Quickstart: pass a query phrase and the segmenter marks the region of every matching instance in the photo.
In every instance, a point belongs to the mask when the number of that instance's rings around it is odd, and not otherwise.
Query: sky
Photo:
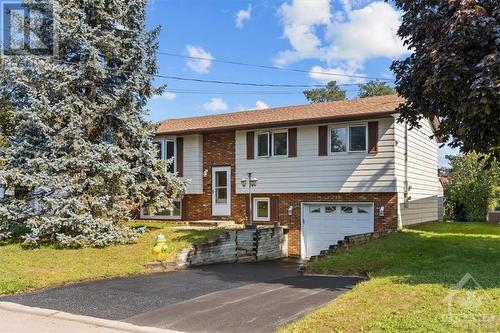
[[[326,84],[329,80],[336,80],[347,93],[348,98],[355,98],[358,92],[356,84],[367,82],[367,77],[385,80],[392,85],[393,75],[389,68],[393,60],[402,59],[410,54],[396,34],[402,14],[389,3],[382,1],[350,0],[279,0],[244,1],[236,0],[150,0],[147,9],[147,28],[152,29],[160,26],[158,63],[160,75],[185,79],[157,78],[155,84],[168,86],[164,93],[151,99],[148,104],[148,120],[157,121],[165,119],[204,115],[308,103],[302,92],[308,87],[281,87],[287,85],[313,86]],[[231,85],[191,81],[191,79],[279,85],[279,87]],[[445,154],[457,154],[456,150],[446,147],[439,150],[439,165],[446,165]],[[224,61],[280,68],[274,69],[243,65],[229,64]]]

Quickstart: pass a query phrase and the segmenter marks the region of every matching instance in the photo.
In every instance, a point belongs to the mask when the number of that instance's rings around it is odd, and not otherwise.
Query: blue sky
[[[403,58],[409,54],[395,34],[399,24],[401,14],[385,1],[342,0],[248,1],[230,0],[149,0],[147,28],[162,27],[159,39],[159,51],[182,56],[158,55],[159,74],[193,79],[279,84],[321,85],[332,79],[343,85],[350,99],[357,96],[357,88],[354,84],[364,82],[362,78],[319,74],[327,73],[356,76],[366,76],[390,80],[394,77],[388,68],[394,59]],[[168,79],[157,79],[157,85],[166,84],[168,88],[164,94],[151,100],[148,106],[150,110],[149,119],[155,121],[165,119],[307,103],[302,93],[305,88],[256,87],[214,84]],[[306,72],[282,71],[221,63],[217,60],[227,60],[260,65],[299,69]],[[450,153],[449,149],[440,149],[440,165],[445,164],[444,155]],[[208,59],[204,60],[187,59],[182,55]]]

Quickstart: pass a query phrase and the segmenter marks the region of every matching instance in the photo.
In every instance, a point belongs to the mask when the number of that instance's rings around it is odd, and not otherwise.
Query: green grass
[[[282,328],[280,332],[500,332],[500,227],[483,223],[468,223],[436,222],[417,226],[358,247],[354,247],[323,259],[312,263],[309,268],[310,272],[327,274],[364,273],[369,275],[370,279],[357,285],[353,290],[344,294],[332,302],[289,326]],[[466,273],[470,273],[482,288],[478,288],[471,280],[451,301],[451,316],[448,315],[448,302],[446,298],[450,292],[450,286],[457,284]]]
[[[53,246],[44,246],[31,250],[23,250],[19,244],[0,246],[0,294],[5,294],[52,286],[72,282],[94,279],[145,273],[144,264],[154,260],[151,250],[157,234],[162,233],[168,238],[168,258],[172,259],[182,249],[189,246],[215,237],[224,231],[220,229],[198,230],[173,230],[171,226],[164,223],[142,222],[134,222],[133,225],[146,225],[153,228],[134,244],[112,246],[101,249],[92,248],[74,249],[58,249]]]

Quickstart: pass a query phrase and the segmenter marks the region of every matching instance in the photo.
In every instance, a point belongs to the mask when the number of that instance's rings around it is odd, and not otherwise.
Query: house
[[[347,235],[372,232],[395,230],[399,227],[438,219],[437,198],[437,141],[431,138],[437,123],[423,119],[419,129],[410,129],[404,123],[397,123],[395,109],[403,100],[393,95],[351,100],[220,114],[162,121],[158,127],[156,141],[159,148],[159,159],[174,158],[170,170],[191,181],[184,197],[176,201],[174,209],[153,216],[142,210],[142,218],[190,220],[220,220],[245,221],[248,213],[248,188],[243,187],[240,181],[250,171],[259,181],[253,189],[253,220],[259,223],[270,224],[277,222],[288,227],[288,250],[290,256],[310,257]]]

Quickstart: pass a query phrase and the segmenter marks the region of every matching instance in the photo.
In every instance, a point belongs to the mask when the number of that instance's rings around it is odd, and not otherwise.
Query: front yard
[[[168,238],[168,256],[172,259],[180,250],[193,244],[202,242],[215,237],[223,231],[219,229],[199,230],[176,230],[167,224],[148,223],[152,226],[159,226],[159,228],[148,231],[136,244],[112,246],[102,249],[91,248],[75,249],[57,249],[52,246],[45,246],[32,250],[23,250],[18,243],[0,247],[0,295],[66,283],[93,279],[144,273],[145,269],[144,264],[154,259],[151,250],[157,234],[162,233]],[[134,224],[144,225],[142,221]]]
[[[281,330],[281,332],[472,332],[500,332],[500,227],[481,223],[461,223],[441,222],[421,225],[370,243],[312,263],[309,269],[312,273],[334,274],[357,273],[361,272],[369,274],[370,279],[360,284],[331,303]],[[451,314],[448,307],[449,301],[446,297],[452,295],[450,287],[456,284],[469,272],[481,287],[476,286],[472,279],[465,286],[469,291],[460,290],[451,300]]]

